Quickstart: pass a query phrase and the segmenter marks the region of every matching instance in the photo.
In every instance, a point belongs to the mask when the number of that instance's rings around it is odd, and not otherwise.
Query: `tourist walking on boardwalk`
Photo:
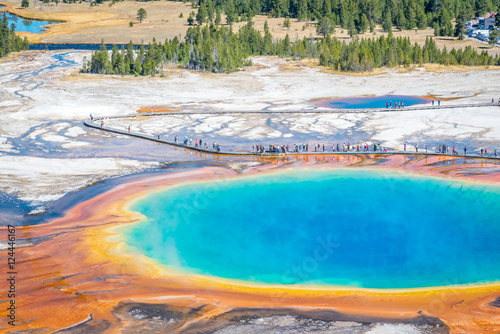
[[[497,157],[497,154],[498,148],[494,148],[494,156]]]
[[[178,139],[176,135],[174,138],[174,143],[177,143],[178,141]]]
[[[415,149],[418,154],[418,144],[415,144]]]
[[[386,108],[388,108],[389,107],[389,103],[387,101],[386,103]]]
[[[103,128],[104,123],[102,120],[100,125],[102,129],[102,126]]]
[[[440,100],[438,100],[438,107],[440,107]]]
[[[432,106],[434,106],[434,100],[432,100]]]
[[[92,123],[93,121],[93,116],[94,115],[90,114],[90,119]],[[499,101],[500,103],[500,98]]]
[[[467,149],[465,145],[464,148],[464,157],[466,155]]]
[[[404,150],[406,153],[406,144],[404,144]]]
[[[427,154],[428,147],[427,143],[426,145],[425,143],[425,150]]]

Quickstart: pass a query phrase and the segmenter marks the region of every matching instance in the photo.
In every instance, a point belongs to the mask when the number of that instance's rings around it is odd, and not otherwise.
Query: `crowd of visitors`
[[[263,144],[257,144],[252,146],[252,152],[257,153],[286,153],[323,152],[388,152],[388,149],[378,143],[370,144],[365,143],[363,144],[354,144],[347,143],[341,144],[333,144],[330,151],[326,144],[313,144],[313,150],[309,151],[309,144],[293,144],[292,146],[283,144],[275,145],[269,145],[268,150]],[[436,153],[452,155],[458,155],[458,149],[454,146],[450,146],[443,144],[437,146]],[[481,156],[485,156],[489,153],[487,148],[481,148],[479,152]],[[420,152],[424,153],[429,153],[427,143],[423,147],[424,151],[420,147]],[[498,157],[498,148],[494,148],[493,153],[494,157]],[[419,144],[413,146],[416,153],[419,153]],[[467,147],[463,146],[463,155],[467,155]],[[407,144],[403,144],[403,151],[407,152]]]
[[[194,147],[197,148],[208,150],[208,144],[205,140],[205,143],[201,138],[198,140],[195,139],[194,143]],[[184,136],[182,143],[183,145],[188,146],[193,146],[193,139],[192,137],[188,139],[188,137]],[[212,146],[212,150],[219,152],[221,151],[220,145],[216,142],[214,141]],[[179,141],[177,136],[175,136],[174,139],[174,143],[179,144]]]

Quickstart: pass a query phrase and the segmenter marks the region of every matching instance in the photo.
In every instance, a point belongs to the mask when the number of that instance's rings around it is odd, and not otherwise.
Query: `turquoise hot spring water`
[[[386,95],[382,96],[353,97],[340,98],[318,101],[317,104],[323,107],[338,109],[362,109],[369,108],[367,109],[386,108],[386,103],[391,108],[402,103],[407,107],[415,105],[431,103],[431,100],[423,97],[400,95]]]
[[[382,289],[414,288],[495,282],[500,280],[500,186],[466,181],[424,176],[405,172],[361,169],[306,170],[300,169],[282,171],[264,175],[243,177],[215,182],[207,181],[181,184],[152,193],[133,202],[129,208],[148,217],[143,221],[124,227],[123,239],[134,252],[144,254],[178,272],[269,284],[358,287]]]

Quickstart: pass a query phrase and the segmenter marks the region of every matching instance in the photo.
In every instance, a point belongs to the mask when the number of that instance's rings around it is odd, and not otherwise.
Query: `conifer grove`
[[[136,51],[131,43],[120,50],[115,46],[109,53],[103,43],[100,50],[93,52],[90,60],[84,62],[82,72],[87,73],[114,74],[155,75],[161,72],[164,64],[171,63],[184,68],[218,73],[235,71],[251,64],[249,56],[270,55],[295,59],[314,58],[319,59],[319,64],[340,71],[369,71],[375,68],[428,63],[434,63],[446,65],[500,65],[499,55],[493,57],[485,51],[479,53],[468,45],[465,49],[439,49],[432,38],[427,38],[424,45],[412,44],[408,38],[394,37],[390,31],[387,37],[371,38],[355,38],[349,43],[328,36],[317,41],[309,38],[299,39],[292,43],[288,35],[282,40],[274,40],[266,24],[264,36],[254,28],[251,21],[237,32],[233,32],[230,27],[211,25],[189,27],[183,42],[176,37],[162,44],[155,41],[146,47],[140,46]]]

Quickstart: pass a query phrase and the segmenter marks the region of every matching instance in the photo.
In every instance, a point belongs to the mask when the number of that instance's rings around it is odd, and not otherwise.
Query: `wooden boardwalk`
[[[419,152],[413,151],[370,151],[326,152],[292,152],[280,153],[268,152],[260,153],[248,151],[218,151],[210,149],[206,149],[164,139],[160,136],[119,129],[107,126],[102,126],[97,122],[113,119],[123,119],[139,117],[143,116],[148,117],[157,116],[180,115],[235,114],[294,114],[341,113],[363,113],[382,112],[415,111],[441,109],[464,108],[500,106],[499,105],[490,103],[479,103],[477,104],[466,104],[446,105],[425,107],[421,106],[398,108],[360,109],[344,109],[312,110],[308,109],[285,111],[207,111],[159,112],[139,113],[126,115],[94,117],[92,121],[89,119],[84,121],[84,125],[96,129],[148,140],[177,147],[209,154],[215,154],[237,156],[278,157],[304,155],[365,155],[369,154],[386,155],[428,155],[458,157],[481,158],[500,160],[500,157],[495,157],[492,152],[487,156],[482,156],[478,154],[447,154],[443,153],[426,151],[420,148]]]

